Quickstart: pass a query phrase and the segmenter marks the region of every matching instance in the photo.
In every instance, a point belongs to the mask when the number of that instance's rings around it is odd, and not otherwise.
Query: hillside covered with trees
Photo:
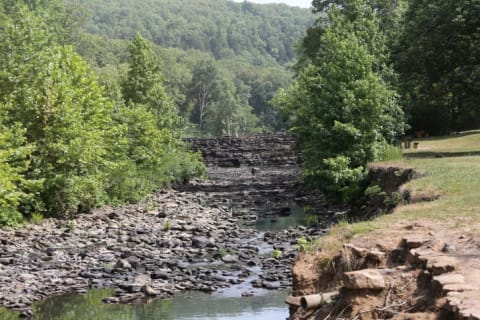
[[[152,0],[143,2],[121,1],[66,1],[56,0],[20,1],[6,0],[0,6],[0,214],[0,225],[16,225],[26,218],[38,219],[44,216],[71,216],[105,204],[118,204],[137,201],[170,183],[184,182],[205,172],[198,154],[191,154],[179,138],[186,135],[218,135],[273,130],[278,126],[277,115],[269,102],[278,88],[288,86],[292,73],[286,68],[293,63],[294,43],[300,39],[312,17],[311,12],[280,5],[262,6],[213,0],[191,1]]]
[[[118,80],[125,71],[127,42],[138,33],[154,44],[153,49],[161,58],[166,90],[173,99],[185,122],[185,135],[192,136],[217,135],[278,130],[281,126],[276,113],[269,102],[278,89],[289,85],[292,75],[289,68],[294,62],[295,44],[303,37],[308,26],[312,24],[314,17],[309,10],[279,5],[258,5],[247,2],[241,3],[212,0],[190,1],[151,0],[138,3],[120,0],[111,1],[87,0],[79,4],[75,1],[66,1],[66,6],[76,12],[75,19],[82,21],[83,31],[74,37],[77,52],[96,68],[109,87],[119,87]]]
[[[104,1],[100,0],[84,0],[80,2],[87,9],[87,17],[84,29],[87,33],[104,36],[110,39],[131,39],[137,32],[160,47],[180,48],[184,50],[194,49],[209,52],[217,59],[232,58],[242,58],[256,65],[267,64],[276,61],[281,64],[291,62],[295,56],[295,45],[304,35],[305,31],[313,21],[313,17],[307,9],[296,8],[283,5],[257,5],[249,2],[239,3],[223,0],[148,0],[140,2],[125,0]]]

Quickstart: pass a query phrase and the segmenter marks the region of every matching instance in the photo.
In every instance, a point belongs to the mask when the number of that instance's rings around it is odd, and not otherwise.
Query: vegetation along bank
[[[314,264],[324,272],[343,276],[345,270],[374,265],[385,267],[369,278],[370,272],[345,276],[339,307],[325,312],[357,318],[411,317],[400,313],[428,312],[418,317],[452,313],[467,318],[477,313],[474,298],[476,280],[469,275],[476,265],[475,240],[474,227],[477,204],[471,190],[476,190],[475,149],[469,141],[477,134],[458,135],[446,140],[415,140],[408,164],[424,175],[397,191],[369,184],[369,163],[400,159],[399,142],[479,128],[479,32],[480,3],[474,0],[440,1],[313,0],[312,11],[280,5],[259,5],[216,0],[188,1],[149,0],[139,7],[128,1],[9,1],[0,3],[0,226],[18,228],[28,221],[43,225],[2,230],[2,281],[11,278],[7,266],[35,261],[38,269],[18,274],[19,287],[33,296],[17,300],[25,307],[38,298],[40,291],[55,292],[36,283],[35,272],[44,272],[51,262],[54,271],[67,260],[62,286],[83,285],[78,273],[69,274],[68,259],[91,258],[68,241],[102,252],[93,262],[94,270],[81,270],[91,285],[112,285],[131,294],[168,292],[173,288],[144,287],[140,276],[129,271],[125,285],[115,272],[109,278],[108,269],[133,270],[138,262],[125,260],[132,255],[115,246],[116,241],[127,241],[129,247],[153,245],[144,233],[159,232],[158,244],[178,249],[185,260],[213,245],[206,239],[193,243],[192,233],[209,239],[210,224],[220,229],[235,228],[233,219],[220,207],[210,211],[190,200],[166,200],[160,190],[204,176],[207,171],[199,153],[192,153],[181,137],[198,137],[291,130],[302,153],[302,171],[281,168],[299,175],[303,183],[318,190],[314,202],[322,205],[328,222],[346,215],[328,215],[336,205],[348,205],[352,210],[346,221],[373,217],[405,200],[411,204],[397,208],[395,214],[358,224],[341,223],[332,230],[346,238],[342,256],[331,255]],[[172,201],[203,213],[187,219],[208,219],[201,231],[187,229],[180,216],[162,228],[145,224],[150,211],[133,205],[149,196],[167,209]],[[376,246],[366,237],[361,244],[352,235],[376,227],[380,238],[386,225],[390,235],[401,229],[395,245]],[[258,168],[253,166],[247,179],[240,159],[234,159],[226,177],[231,173],[253,183]],[[166,267],[180,270],[178,291],[188,287],[194,272],[179,263]],[[70,224],[78,218],[78,225],[95,229],[93,221],[102,221],[100,235],[84,233]],[[197,289],[206,288],[214,271],[199,272]],[[60,249],[33,237],[36,231],[51,236],[49,242],[62,244]],[[370,309],[356,308],[373,293],[382,303],[370,302]],[[352,283],[364,276],[376,286],[367,288]],[[413,171],[392,169],[386,173],[408,178]],[[324,254],[332,249],[327,236],[320,247]],[[148,265],[152,263],[148,250],[139,260]],[[118,206],[122,216],[116,216],[105,206]],[[296,230],[302,234],[319,236],[320,231]],[[221,253],[216,260],[231,260],[236,258]],[[243,239],[248,231],[236,231],[233,236]],[[316,279],[316,268],[304,268],[305,277],[311,271]],[[441,236],[446,227],[453,231],[445,239]],[[260,167],[259,179],[269,177]],[[428,233],[412,240],[418,230]],[[272,189],[290,196],[287,189]],[[170,254],[174,251],[167,250],[153,254]],[[43,221],[44,216],[61,219]],[[412,300],[401,300],[412,292]],[[282,287],[288,279],[278,279]],[[176,234],[169,238],[172,225]]]

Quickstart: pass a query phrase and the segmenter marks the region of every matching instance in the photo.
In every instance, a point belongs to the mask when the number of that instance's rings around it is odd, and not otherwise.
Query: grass
[[[410,149],[405,151],[406,156],[413,154],[424,152],[450,153],[460,152],[458,153],[469,152],[480,152],[480,131],[470,131],[459,134],[445,137],[438,137],[418,139],[413,141],[420,143],[418,145],[418,149]]]
[[[369,221],[356,223],[348,223],[344,221],[333,227],[327,236],[317,241],[314,247],[327,251],[339,249],[343,243],[347,242],[357,235],[364,234],[377,229],[387,228],[396,223],[404,221],[411,223],[421,220],[434,220],[447,223],[453,228],[465,228],[480,220],[480,198],[478,192],[480,188],[480,132],[469,132],[469,133],[445,137],[424,139],[420,141],[419,148],[405,152],[404,159],[390,163],[386,162],[376,165],[391,165],[416,168],[417,171],[424,173],[423,177],[411,181],[401,188],[409,190],[414,198],[435,198],[439,196],[438,200],[402,205],[396,208],[392,214],[385,215]],[[426,151],[433,153],[448,153],[449,157],[424,157]]]

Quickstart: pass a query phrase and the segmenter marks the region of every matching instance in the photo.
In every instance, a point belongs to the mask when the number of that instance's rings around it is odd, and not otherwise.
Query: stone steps
[[[201,152],[207,167],[235,168],[236,167],[255,167],[291,165],[298,165],[301,161],[301,154],[295,147],[295,142],[294,137],[286,133],[269,133],[237,137],[199,138],[184,139],[191,144],[193,150]]]

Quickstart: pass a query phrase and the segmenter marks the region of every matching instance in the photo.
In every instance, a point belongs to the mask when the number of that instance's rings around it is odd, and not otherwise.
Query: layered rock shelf
[[[313,309],[303,308],[294,296],[286,300],[292,306],[292,320],[321,319],[328,317],[350,319],[383,319],[408,320],[450,319],[469,320],[480,319],[480,280],[478,273],[480,266],[480,258],[477,235],[454,232],[447,234],[438,233],[423,225],[416,224],[398,228],[393,228],[387,233],[379,232],[373,235],[357,238],[354,244],[350,243],[343,244],[343,251],[337,255],[330,257],[331,264],[324,265],[322,269],[317,268],[326,257],[303,256],[294,265],[294,292],[296,296],[318,294],[335,289],[339,293],[335,300],[318,305]],[[400,245],[394,246],[395,240]]]

